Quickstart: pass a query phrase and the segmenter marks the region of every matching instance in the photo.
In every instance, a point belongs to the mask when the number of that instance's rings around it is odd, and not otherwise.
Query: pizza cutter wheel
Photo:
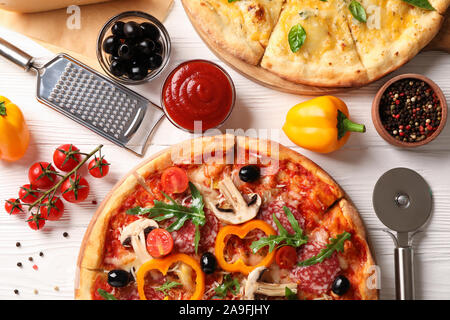
[[[385,226],[397,233],[396,235],[390,231],[386,230],[392,237],[396,246],[394,254],[395,260],[395,274],[396,300],[414,300],[415,298],[413,257],[414,253],[412,245],[413,236],[417,233],[418,229],[424,225],[430,216],[432,209],[432,195],[431,190],[426,181],[416,172],[410,169],[404,168],[396,168],[388,171],[380,177],[375,186],[373,194],[373,207],[378,217]]]

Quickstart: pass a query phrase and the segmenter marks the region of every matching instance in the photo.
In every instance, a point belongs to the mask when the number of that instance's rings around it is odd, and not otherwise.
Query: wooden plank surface
[[[0,161],[0,262],[0,299],[72,299],[77,256],[83,235],[96,208],[115,183],[142,159],[127,151],[119,148],[54,111],[38,103],[34,97],[36,80],[34,74],[27,74],[0,58],[0,94],[6,96],[19,105],[23,111],[32,134],[31,146],[22,160],[9,164]],[[450,126],[446,127],[442,133],[432,144],[416,150],[403,150],[392,147],[378,136],[371,122],[370,113],[372,99],[376,91],[387,78],[363,88],[353,90],[337,95],[348,103],[353,120],[366,123],[367,133],[363,135],[354,135],[343,149],[331,155],[321,155],[296,149],[318,163],[339,182],[355,203],[368,227],[369,235],[382,274],[381,297],[387,299],[394,298],[393,241],[382,231],[383,227],[374,214],[371,199],[374,184],[381,174],[392,168],[402,166],[416,170],[425,177],[434,192],[434,209],[431,220],[425,231],[416,237],[417,299],[450,299],[450,187]],[[105,155],[112,164],[110,175],[102,180],[88,179],[91,184],[91,193],[87,201],[78,205],[66,204],[66,211],[61,221],[48,223],[44,230],[36,233],[27,227],[24,216],[9,216],[3,212],[3,199],[16,196],[19,185],[27,183],[27,169],[36,160],[50,160],[54,148],[63,143],[73,143],[86,152],[103,142]],[[268,89],[250,81],[223,64],[210,52],[192,28],[178,0],[174,6],[165,23],[172,37],[173,53],[169,67],[156,81],[132,88],[158,103],[163,79],[173,67],[184,60],[200,58],[213,60],[226,68],[234,79],[237,90],[237,103],[234,111],[223,128],[242,129],[273,129],[271,138],[289,146],[294,146],[280,131],[285,116],[290,107],[310,97],[291,95]],[[426,52],[420,54],[412,61],[392,75],[409,72],[423,73],[438,83],[446,95],[450,98],[450,55],[438,52]],[[190,138],[189,134],[175,128],[165,119],[153,137],[146,153],[147,157],[177,142]],[[47,50],[24,38],[0,28],[0,35],[44,61],[52,56]],[[17,288],[21,294],[17,297],[12,291]],[[22,247],[16,248],[16,241],[21,241]],[[23,265],[22,270],[15,265],[20,261]],[[36,271],[31,268],[34,263],[40,268]],[[63,232],[68,232],[70,237],[64,238]],[[33,263],[28,261],[30,255],[34,259]],[[54,290],[55,285],[59,287],[59,291]],[[33,293],[34,288],[38,290],[38,294]],[[38,255],[42,250],[44,257]]]

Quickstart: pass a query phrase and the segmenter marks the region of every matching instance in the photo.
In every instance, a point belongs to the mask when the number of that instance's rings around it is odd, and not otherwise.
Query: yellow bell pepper
[[[342,147],[347,141],[351,132],[365,132],[365,125],[354,123],[348,119],[349,113],[347,106],[341,99],[333,96],[321,96],[298,104],[289,110],[286,117],[286,121],[283,127],[283,130],[290,140],[299,146],[316,152],[327,153],[335,151]]]
[[[21,158],[25,153],[29,144],[30,134],[22,113],[20,109],[8,99],[6,97],[0,96],[0,159],[11,161],[15,161]]]

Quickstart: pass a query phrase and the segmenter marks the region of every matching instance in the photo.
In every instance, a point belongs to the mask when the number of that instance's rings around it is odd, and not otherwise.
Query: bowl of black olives
[[[118,14],[109,20],[103,27],[98,37],[97,44],[97,56],[101,66],[108,76],[124,84],[137,84],[152,80],[160,74],[169,61],[171,46],[170,38],[166,29],[160,21],[154,17],[146,13],[137,11],[131,11]]]

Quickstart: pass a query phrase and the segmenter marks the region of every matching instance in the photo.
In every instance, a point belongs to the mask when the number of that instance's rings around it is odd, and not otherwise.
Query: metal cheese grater
[[[163,110],[139,94],[109,79],[75,59],[65,54],[60,54],[43,66],[37,66],[31,56],[4,40],[0,37],[0,55],[28,71],[32,69],[36,71],[38,76],[37,87],[37,101],[49,106],[120,146],[142,155],[148,138],[159,121],[164,115]]]

